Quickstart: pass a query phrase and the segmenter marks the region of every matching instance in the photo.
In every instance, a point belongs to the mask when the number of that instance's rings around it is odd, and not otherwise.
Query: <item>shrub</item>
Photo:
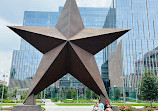
[[[150,105],[144,105],[144,108],[146,108],[150,107]]]
[[[121,111],[125,111],[125,106],[119,106],[119,108]]]
[[[12,110],[13,108],[14,107],[4,108],[1,107],[1,110]]]
[[[15,103],[14,100],[10,99],[7,99],[3,100],[3,103]]]
[[[111,103],[124,103],[121,101],[111,101]]]
[[[58,102],[59,101],[58,98],[55,98],[50,100],[53,102]]]
[[[136,102],[134,100],[130,100],[130,102]]]
[[[43,106],[42,109],[42,111],[45,111],[46,110]]]
[[[142,100],[138,100],[138,103],[142,103]]]
[[[136,111],[136,109],[129,105],[130,106],[119,106],[120,111]]]
[[[90,100],[78,100],[78,103],[96,103],[96,101]],[[77,100],[62,100],[62,102],[67,103],[77,103]]]
[[[40,100],[36,100],[36,103],[41,103],[41,101]]]
[[[125,109],[125,111],[136,111],[134,110],[136,109],[131,106],[126,106]]]
[[[144,105],[144,107],[145,111],[153,111],[158,110],[157,106],[152,106],[152,109],[150,105]]]

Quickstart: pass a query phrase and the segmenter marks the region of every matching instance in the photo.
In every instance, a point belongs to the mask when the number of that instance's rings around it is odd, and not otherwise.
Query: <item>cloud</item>
[[[13,23],[22,23],[23,21],[23,19],[24,11],[28,10],[35,11],[58,11],[58,7],[61,6],[63,6],[66,0],[2,0],[0,4],[0,8],[1,12],[0,13],[0,17],[2,17]],[[76,0],[79,7],[109,7],[111,3],[112,0]]]
[[[14,32],[10,30],[7,26],[12,25],[18,26],[21,24],[14,24],[7,21],[1,18],[0,19],[0,51],[7,52],[5,51],[10,51],[12,49],[17,49],[19,46],[20,41],[18,40],[20,40],[19,36],[17,36]]]
[[[7,29],[7,25],[20,25],[18,24],[13,24],[1,18],[0,19],[0,80],[3,80],[2,76],[4,73],[8,75],[8,78],[9,78],[10,69],[11,65],[12,57],[12,53],[14,49],[19,49],[20,43],[20,37],[19,37],[13,32],[8,28]],[[8,83],[8,79],[7,80]]]
[[[0,62],[1,60],[0,65],[0,80],[1,80],[5,79],[1,77],[5,74],[9,77],[6,78],[7,84],[9,81],[10,72],[12,57],[12,51],[7,51],[9,52],[0,52]]]

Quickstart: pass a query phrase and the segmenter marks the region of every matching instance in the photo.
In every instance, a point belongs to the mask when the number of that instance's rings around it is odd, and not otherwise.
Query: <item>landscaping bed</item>
[[[14,108],[13,107],[9,107],[7,108],[1,108],[0,110],[3,111],[10,111]]]
[[[133,106],[147,106],[145,105],[149,106],[151,104],[147,103],[135,103],[131,104],[126,104],[124,105],[126,106],[130,106],[128,105]],[[112,103],[111,105],[123,106],[124,104],[122,103]],[[158,107],[158,103],[154,103],[156,104],[153,104],[153,106]]]
[[[158,111],[158,107],[154,106],[152,108],[148,105],[145,105],[144,108],[140,109],[133,108],[133,107],[129,105],[130,106],[119,106],[120,111]]]

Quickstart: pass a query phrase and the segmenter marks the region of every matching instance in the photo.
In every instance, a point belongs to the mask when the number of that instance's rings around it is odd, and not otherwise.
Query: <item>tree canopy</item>
[[[116,89],[114,93],[114,96],[117,101],[120,97],[120,90],[118,89]]]
[[[7,97],[7,93],[8,87],[6,86],[4,86],[4,94],[3,98],[6,99]],[[3,85],[1,84],[0,84],[0,99],[2,96]]]
[[[140,83],[140,92],[142,99],[150,101],[152,104],[153,99],[154,101],[158,95],[158,79],[155,75],[154,77],[153,71],[148,71],[144,72],[142,79],[142,81]]]

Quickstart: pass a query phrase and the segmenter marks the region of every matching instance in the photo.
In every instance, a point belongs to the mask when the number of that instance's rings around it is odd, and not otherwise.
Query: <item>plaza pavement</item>
[[[46,111],[92,111],[93,107],[94,106],[59,106],[54,103],[49,99],[47,99],[45,104],[46,105],[42,107],[46,108]],[[142,106],[132,106],[135,107],[137,109],[141,109],[144,107]]]
[[[51,102],[51,100],[46,100],[45,106],[43,106],[46,110],[47,111],[92,111],[93,107],[94,106],[58,106],[54,103]]]
[[[59,106],[54,103],[49,99],[46,99],[45,104],[45,106],[43,106],[46,110],[47,111],[92,111],[93,107],[94,106]],[[142,106],[132,106],[135,107],[137,109],[141,109],[144,107]],[[3,106],[3,108],[12,107],[10,106]]]

